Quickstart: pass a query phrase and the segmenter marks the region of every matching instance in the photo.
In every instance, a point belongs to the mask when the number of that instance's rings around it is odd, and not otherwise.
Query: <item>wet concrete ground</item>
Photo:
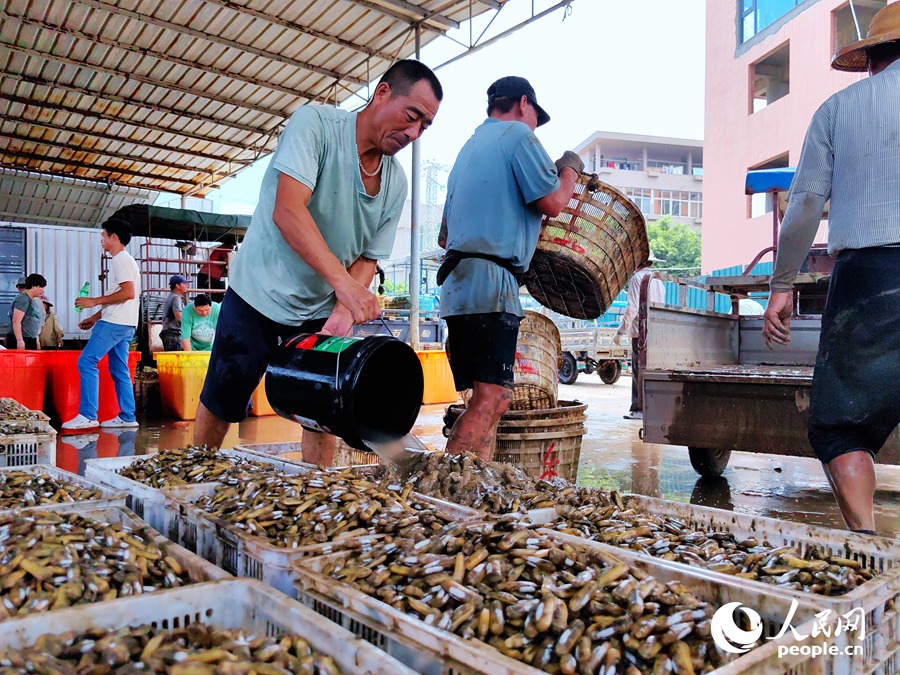
[[[560,386],[560,399],[588,402],[587,435],[583,438],[578,483],[740,512],[837,528],[844,526],[821,468],[816,460],[748,453],[733,453],[728,468],[719,481],[704,481],[692,470],[685,447],[646,444],[637,437],[641,422],[622,419],[630,402],[631,379],[625,375],[613,386],[602,384],[597,376],[581,375],[576,385]],[[162,448],[185,446],[192,441],[193,422],[147,420],[135,431],[58,437],[57,463],[63,468],[83,474],[85,458],[140,454]],[[224,445],[299,441],[302,432],[299,426],[282,418],[271,417],[252,418],[232,428]],[[896,535],[900,530],[900,467],[877,465],[878,489],[876,496],[876,524],[881,535]],[[424,406],[413,432],[432,448],[443,448],[445,440],[441,434],[444,405]]]

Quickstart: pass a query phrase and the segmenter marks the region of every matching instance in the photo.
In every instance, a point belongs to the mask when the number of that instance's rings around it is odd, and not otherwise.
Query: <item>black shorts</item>
[[[299,326],[288,326],[274,322],[257,311],[232,290],[228,289],[225,294],[217,325],[207,374],[200,399],[203,405],[218,418],[233,423],[242,421],[248,414],[252,395],[262,379],[272,355],[280,343],[292,336],[301,333],[316,333],[322,329],[327,319],[308,320]]]
[[[865,450],[874,457],[900,422],[900,273],[900,247],[877,247],[842,252],[838,257],[830,281],[811,393],[808,438],[818,458],[825,463],[849,452]]]
[[[24,346],[24,350],[36,350],[38,339],[25,336],[23,336]],[[7,344],[7,349],[13,350],[17,349],[17,341],[14,333],[9,333],[6,338]]]
[[[448,328],[447,350],[456,390],[461,391],[472,388],[474,382],[479,382],[498,385],[512,390],[514,382],[514,369],[520,318],[512,313],[486,313],[452,316],[445,318]]]

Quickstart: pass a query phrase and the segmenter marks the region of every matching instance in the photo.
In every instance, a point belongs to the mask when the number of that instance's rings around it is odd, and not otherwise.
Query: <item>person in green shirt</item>
[[[184,351],[211,351],[220,309],[220,304],[213,304],[208,294],[202,293],[197,295],[194,301],[186,306],[182,314],[181,333],[182,346]]]

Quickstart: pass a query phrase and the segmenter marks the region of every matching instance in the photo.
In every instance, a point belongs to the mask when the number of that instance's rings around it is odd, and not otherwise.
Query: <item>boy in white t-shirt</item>
[[[133,428],[138,426],[135,417],[135,402],[128,360],[129,345],[139,320],[140,271],[134,259],[124,248],[131,241],[131,225],[125,221],[114,217],[102,224],[101,246],[112,258],[108,278],[111,294],[94,298],[80,297],[75,300],[75,306],[84,309],[101,306],[103,310],[80,322],[79,327],[83,330],[94,330],[78,361],[81,392],[79,414],[62,425],[63,430],[82,430],[98,426],[99,373],[98,362],[108,354],[109,371],[114,383],[120,412],[117,416],[99,425],[106,428]]]

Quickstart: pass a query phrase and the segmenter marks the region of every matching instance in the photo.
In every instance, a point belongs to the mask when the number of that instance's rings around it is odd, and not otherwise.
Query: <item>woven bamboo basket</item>
[[[583,173],[568,204],[556,218],[545,220],[530,267],[523,282],[530,293],[538,302],[556,312],[577,319],[595,319],[605,312],[631,276],[649,257],[649,246],[644,218],[639,209],[623,194],[594,177]]]
[[[494,460],[513,464],[535,478],[552,477],[549,471],[571,482],[576,481],[583,435],[585,431],[586,412],[587,405],[576,401],[559,401],[555,408],[541,410],[511,411],[502,416],[498,430]],[[465,410],[464,406],[455,404],[448,407],[444,417],[444,434],[447,435],[458,417]]]
[[[510,409],[514,411],[555,408],[558,400],[558,371],[561,348],[559,331],[552,319],[536,312],[526,311],[526,316],[520,325],[515,357],[513,399]]]

